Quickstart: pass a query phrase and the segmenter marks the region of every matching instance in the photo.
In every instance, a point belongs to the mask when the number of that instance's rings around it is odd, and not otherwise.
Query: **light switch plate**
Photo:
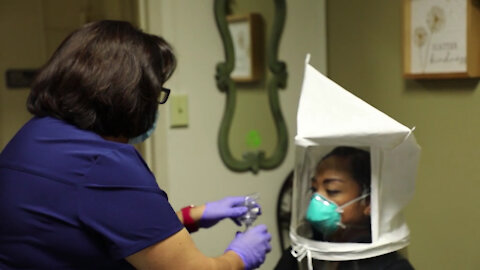
[[[187,95],[175,95],[171,96],[169,101],[170,105],[170,126],[173,127],[187,127],[188,125],[188,100]]]

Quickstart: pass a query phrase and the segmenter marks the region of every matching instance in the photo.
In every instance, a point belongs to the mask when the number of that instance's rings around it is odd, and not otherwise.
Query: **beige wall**
[[[2,149],[19,128],[31,117],[25,106],[27,96],[29,92],[29,88],[13,89],[7,89],[4,74],[7,69],[36,69],[43,65],[63,39],[71,32],[88,21],[102,19],[122,19],[137,22],[137,13],[136,0],[106,0],[100,1],[88,0],[0,0],[0,34],[1,38],[0,47],[0,149]]]
[[[28,93],[28,88],[12,89],[6,89],[5,74],[7,69],[30,69],[39,67],[46,60],[45,49],[45,38],[43,34],[43,21],[42,6],[40,1],[26,1],[0,0],[0,34],[1,38],[0,47],[0,150],[21,126],[30,118],[30,114],[26,111],[25,104]]]
[[[256,192],[260,192],[263,214],[257,222],[266,224],[273,236],[272,244],[273,249],[261,269],[272,269],[278,260],[281,252],[276,229],[275,212],[277,196],[284,179],[293,168],[294,136],[296,132],[296,111],[303,75],[304,59],[307,52],[313,53],[313,62],[322,72],[326,70],[325,46],[324,1],[312,0],[288,1],[288,16],[283,37],[281,42],[279,58],[287,62],[289,73],[288,87],[280,92],[281,105],[287,123],[290,139],[289,151],[285,161],[279,168],[271,171],[261,171],[257,176],[250,173],[233,173],[224,166],[218,153],[217,144],[217,135],[225,103],[225,95],[216,88],[214,77],[216,64],[224,60],[224,55],[221,40],[215,24],[213,12],[213,0],[203,1],[180,0],[170,1],[141,1],[144,17],[141,21],[149,31],[161,34],[174,45],[178,56],[178,69],[167,85],[175,94],[182,93],[188,95],[190,124],[187,128],[172,129],[168,128],[168,107],[160,107],[160,121],[151,144],[153,148],[153,155],[149,158],[160,185],[168,191],[170,201],[176,209],[191,203],[200,203],[221,198],[228,195],[242,195]],[[202,251],[211,256],[221,254],[233,237],[237,229],[231,221],[225,221],[210,230],[201,230],[193,235],[195,241]]]
[[[406,215],[411,231],[411,244],[408,250],[409,257],[416,269],[480,269],[480,259],[478,252],[480,215],[478,197],[480,186],[480,175],[478,171],[478,163],[480,159],[480,86],[478,80],[411,81],[402,79],[401,24],[401,1],[369,0],[360,1],[342,0],[328,1],[328,69],[331,78],[371,104],[409,127],[416,126],[415,134],[422,148],[422,152],[415,197],[407,209]]]

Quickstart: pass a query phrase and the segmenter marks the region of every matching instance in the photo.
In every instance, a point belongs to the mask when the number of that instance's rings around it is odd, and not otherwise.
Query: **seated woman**
[[[306,219],[313,229],[313,240],[333,242],[371,243],[370,200],[370,181],[371,176],[370,161],[370,152],[353,147],[341,146],[336,148],[322,158],[316,167],[315,175],[312,181],[312,189],[314,193],[307,209]],[[315,260],[313,263],[314,269],[413,269],[409,262],[395,252],[376,257],[350,261],[331,262]],[[297,261],[290,253],[288,248],[280,260],[275,269],[300,269]]]

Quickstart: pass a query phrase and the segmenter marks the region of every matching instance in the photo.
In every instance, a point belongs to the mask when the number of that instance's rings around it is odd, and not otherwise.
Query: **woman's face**
[[[333,156],[326,159],[319,165],[316,176],[312,181],[312,186],[314,190],[340,206],[362,195],[362,191],[360,185],[353,179],[349,170],[347,162],[343,159],[338,157]],[[344,225],[361,225],[369,222],[370,214],[370,205],[364,200],[360,200],[343,208],[342,218],[341,220]]]

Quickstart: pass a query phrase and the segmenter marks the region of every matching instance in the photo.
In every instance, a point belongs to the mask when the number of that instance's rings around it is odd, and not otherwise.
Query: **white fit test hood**
[[[412,129],[406,127],[347,91],[323,75],[309,64],[309,55],[307,55],[304,78],[297,116],[296,155],[292,207],[292,220],[290,226],[290,236],[292,243],[292,254],[300,261],[307,256],[309,268],[311,268],[311,258],[329,261],[353,260],[378,256],[404,248],[409,244],[409,230],[402,214],[402,210],[413,196],[415,178],[419,161],[420,149],[415,140]],[[371,156],[371,221],[372,243],[340,243],[317,241],[313,240],[304,233],[302,228],[306,227],[305,214],[311,197],[307,195],[311,186],[311,179],[314,174],[314,167],[321,158],[335,147],[340,145],[358,147],[369,151]]]

